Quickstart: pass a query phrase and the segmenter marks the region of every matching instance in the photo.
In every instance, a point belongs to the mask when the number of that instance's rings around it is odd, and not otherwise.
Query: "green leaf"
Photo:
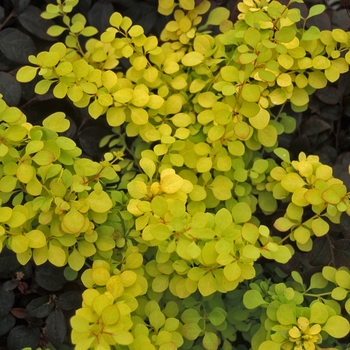
[[[308,289],[310,290],[313,289],[324,289],[328,285],[328,281],[324,278],[321,272],[317,273],[316,273],[311,276],[310,284]]]
[[[303,280],[300,274],[296,271],[292,271],[291,275],[294,281],[296,282],[302,286],[304,286]]]
[[[302,40],[305,41],[309,41],[318,39],[320,36],[320,32],[319,28],[315,27],[316,26],[311,26],[311,27],[304,31],[303,35],[302,36]]]
[[[246,308],[249,309],[254,309],[262,305],[268,304],[263,298],[260,292],[256,290],[248,290],[248,291],[244,293],[243,299],[243,303]]]
[[[182,334],[185,338],[189,340],[193,340],[197,339],[202,332],[203,330],[199,327],[198,323],[192,322],[186,322],[182,327]]]
[[[219,307],[214,307],[212,311],[209,313],[208,318],[209,320],[214,326],[218,326],[224,322],[225,322],[227,316],[227,312],[223,309]]]
[[[326,7],[325,6],[324,4],[316,4],[318,5],[313,5],[310,9],[307,18],[308,19],[312,17],[316,16],[324,12]]]
[[[206,331],[204,335],[202,343],[205,350],[214,350],[218,349],[219,343],[219,339],[217,335],[215,333]]]

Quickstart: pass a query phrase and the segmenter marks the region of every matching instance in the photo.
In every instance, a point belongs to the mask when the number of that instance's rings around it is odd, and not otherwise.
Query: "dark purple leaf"
[[[50,297],[47,295],[35,299],[33,300],[27,305],[26,309],[28,312],[28,316],[33,317],[40,318],[44,318],[48,316],[53,309],[55,305],[54,302],[50,301]]]
[[[5,279],[11,278],[16,270],[21,267],[21,266],[16,257],[15,253],[6,248],[4,248],[2,252],[0,254],[0,278]]]
[[[3,22],[5,18],[5,12],[3,6],[0,6],[0,24],[3,23]]]
[[[46,321],[45,334],[47,338],[53,346],[57,349],[59,349],[63,342],[66,334],[67,332],[67,327],[65,318],[63,312],[59,309],[57,309],[52,312],[51,312]]]
[[[40,331],[38,327],[32,328],[23,325],[19,325],[12,329],[9,333],[7,340],[7,349],[12,350],[21,350],[26,347],[29,347],[33,349],[37,349],[40,338]]]
[[[0,94],[2,94],[5,101],[9,106],[18,106],[19,103],[21,98],[21,93],[22,91],[20,83],[15,79],[15,77],[8,73],[4,72],[0,72]]]
[[[340,92],[337,88],[329,86],[328,86],[323,89],[316,91],[316,95],[322,102],[330,105],[334,105],[340,102],[342,97],[342,96]]]
[[[344,214],[341,216],[340,227],[341,231],[346,239],[350,239],[350,217],[348,215]]]
[[[324,12],[324,13],[321,14],[310,18],[306,21],[307,27],[315,26],[321,30],[331,30],[332,28],[332,24],[330,18],[328,14]]]
[[[38,266],[36,270],[36,282],[43,288],[49,291],[57,291],[61,289],[66,281],[63,272],[64,268],[57,267],[49,263],[45,263],[45,264]]]
[[[14,304],[15,298],[14,292],[12,290],[10,291],[5,291],[3,288],[3,284],[0,289],[0,318],[4,316],[9,313],[12,308]]]
[[[15,28],[6,28],[0,32],[0,49],[3,53],[8,59],[17,63],[24,64],[28,64],[28,56],[36,53],[37,50],[31,37],[25,34],[19,30]]]
[[[344,30],[346,31],[349,30],[350,26],[349,16],[348,12],[344,9],[341,10],[333,12],[332,20],[334,26]]]
[[[82,298],[81,293],[78,291],[69,291],[71,292],[67,292],[60,295],[59,296],[57,300],[57,307],[63,310],[73,310],[77,309],[81,306]]]
[[[17,14],[19,14],[23,12],[29,5],[30,4],[30,0],[11,0],[13,4]]]
[[[316,266],[325,266],[329,264],[330,263],[332,259],[331,252],[331,248],[328,241],[327,237],[323,236],[324,237],[319,237],[314,240],[313,245],[312,251],[308,253],[309,260],[311,265]]]
[[[101,159],[102,155],[102,150],[99,146],[100,141],[102,138],[110,133],[108,129],[103,127],[94,125],[95,126],[89,126],[82,129],[79,135],[79,142],[80,146],[83,151],[87,156],[97,160],[97,159]]]
[[[16,288],[17,288],[19,281],[17,280],[10,280],[6,281],[3,285],[3,289],[6,291],[10,291],[15,289]]]
[[[21,25],[29,32],[33,34],[38,38],[52,41],[57,39],[48,35],[47,31],[50,26],[55,23],[51,20],[42,19],[41,15],[42,11],[37,7],[33,6],[29,6],[17,17]]]
[[[301,129],[302,134],[308,136],[318,134],[324,131],[332,129],[332,126],[326,122],[321,119],[317,118],[312,118],[302,124]]]
[[[152,6],[150,5],[146,2],[139,2],[134,6],[130,6],[128,10],[124,12],[126,17],[127,16],[131,18],[133,22],[134,23],[139,25],[142,26],[146,34],[148,34],[156,23],[158,18],[158,16],[157,7]]]
[[[109,2],[96,2],[92,7],[89,12],[88,15],[89,24],[97,28],[100,33],[101,33],[107,28],[110,26],[109,21],[110,16],[111,16],[114,11],[113,5]]]
[[[8,314],[0,318],[0,336],[1,336],[9,332],[14,326],[16,322],[16,320],[14,316],[10,314]]]
[[[338,240],[333,243],[334,247],[334,256],[336,267],[344,266],[348,268],[350,268],[350,240],[348,239],[340,239],[342,240]]]

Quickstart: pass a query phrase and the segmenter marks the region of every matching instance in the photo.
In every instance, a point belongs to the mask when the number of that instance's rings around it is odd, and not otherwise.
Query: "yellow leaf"
[[[31,248],[40,248],[46,245],[46,238],[45,234],[42,231],[35,229],[31,231],[30,231],[24,235],[27,237],[28,241],[28,246]]]
[[[208,296],[216,292],[215,280],[213,275],[212,272],[209,272],[200,278],[200,279],[198,283],[198,289],[202,296]]]
[[[106,192],[102,192],[98,194],[96,191],[92,191],[87,198],[87,200],[89,203],[92,210],[98,213],[103,213],[107,212],[111,209],[113,205],[112,201]]]
[[[9,245],[12,251],[13,251],[16,253],[21,253],[25,252],[28,248],[28,239],[24,235],[18,234],[20,235],[14,235],[9,238]]]
[[[65,252],[62,248],[55,245],[51,243],[48,250],[48,260],[54,265],[60,267],[65,265],[67,260],[67,257]]]
[[[295,173],[289,173],[282,179],[281,184],[284,189],[290,192],[294,192],[298,189],[304,187],[304,185],[306,185],[305,181],[303,180],[299,174]]]
[[[62,221],[62,228],[65,232],[70,233],[80,233],[84,227],[85,225],[85,218],[73,205],[68,213],[64,215],[64,217]]]
[[[190,67],[195,66],[201,64],[204,60],[204,55],[201,53],[193,51],[194,52],[187,53],[182,59],[183,66],[184,65]]]
[[[161,188],[162,191],[168,194],[170,194],[175,193],[181,189],[184,183],[184,181],[179,175],[175,174],[168,174],[161,178],[160,184]]]

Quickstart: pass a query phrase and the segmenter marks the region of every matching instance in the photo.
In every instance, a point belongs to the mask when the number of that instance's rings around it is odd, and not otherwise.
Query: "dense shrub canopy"
[[[349,130],[347,102],[350,56],[347,12],[297,0],[287,3],[268,0],[218,3],[205,0],[116,1],[99,2],[68,0],[45,4],[38,1],[6,1],[0,9],[1,91],[0,110],[0,231],[2,288],[0,298],[0,333],[9,349],[44,347],[87,349],[288,349],[345,348],[349,331],[350,292],[349,253]]]

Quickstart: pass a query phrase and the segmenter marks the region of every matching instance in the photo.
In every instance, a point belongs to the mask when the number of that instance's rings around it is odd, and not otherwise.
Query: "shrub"
[[[35,94],[46,94],[50,89],[57,99],[68,98],[77,108],[86,108],[93,119],[105,118],[112,131],[100,143],[109,149],[100,162],[86,158],[74,141],[63,134],[71,124],[62,111],[55,112],[43,121],[42,126],[30,124],[19,108],[7,106],[3,99],[0,106],[1,130],[0,229],[1,245],[13,251],[22,266],[32,261],[37,267],[49,263],[63,270],[68,282],[80,277],[84,287],[82,304],[71,319],[71,339],[76,349],[249,349],[257,350],[341,348],[344,344],[339,339],[348,336],[350,273],[347,267],[325,266],[305,281],[299,272],[285,273],[282,268],[299,252],[311,252],[315,238],[327,235],[332,225],[340,223],[342,214],[350,215],[349,193],[343,181],[333,176],[333,168],[320,162],[319,157],[300,152],[298,160],[291,160],[288,150],[279,146],[279,137],[295,130],[297,121],[283,110],[287,105],[295,112],[306,111],[311,94],[338,80],[350,67],[349,34],[340,28],[322,31],[306,22],[324,11],[324,5],[313,5],[305,18],[292,5],[300,0],[284,5],[276,1],[245,1],[238,4],[240,13],[235,24],[229,20],[229,10],[219,7],[210,11],[210,1],[202,0],[196,7],[193,0],[159,1],[159,12],[165,15],[175,14],[160,35],[161,45],[156,36],[146,36],[142,27],[116,11],[110,18],[111,26],[97,38],[87,39],[84,48],[81,38],[94,36],[97,32],[81,14],[70,15],[78,0],[48,5],[42,16],[47,19],[62,17],[63,25],[52,25],[47,32],[53,36],[68,35],[45,51],[29,56],[30,65],[18,69],[17,79],[24,83],[40,77],[35,86]],[[58,348],[65,338],[63,332],[52,338]],[[129,60],[130,66],[125,72],[119,69],[119,61]]]

